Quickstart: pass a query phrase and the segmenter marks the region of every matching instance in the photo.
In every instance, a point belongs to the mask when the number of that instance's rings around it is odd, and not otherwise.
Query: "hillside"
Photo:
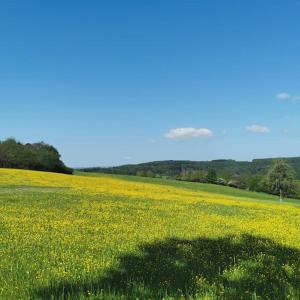
[[[0,239],[1,243],[0,298],[7,299],[197,299],[261,299],[298,299],[300,294],[299,272],[300,268],[300,206],[290,200],[279,205],[277,197],[208,184],[196,184],[169,180],[87,173],[74,176],[42,172],[7,169],[0,169]]]
[[[101,168],[102,167],[86,168],[82,171],[95,172],[99,172],[112,174],[133,175],[137,175],[139,171],[146,172],[150,171],[155,174],[159,174],[161,176],[165,176],[175,178],[185,171],[202,171],[206,172],[211,169],[215,169],[220,176],[226,175],[233,176],[237,176],[245,174],[258,175],[265,175],[272,163],[276,158],[268,158],[264,159],[255,159],[251,161],[220,160],[206,161],[178,161],[174,160],[166,161],[159,161],[137,164],[129,164],[115,167]],[[300,157],[293,157],[291,158],[281,158],[290,164],[295,171],[298,179],[300,179]]]

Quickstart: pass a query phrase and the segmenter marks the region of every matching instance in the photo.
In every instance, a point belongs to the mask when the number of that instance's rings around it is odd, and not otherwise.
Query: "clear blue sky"
[[[4,1],[0,2],[0,140],[12,136],[23,142],[44,141],[56,146],[67,164],[72,167],[111,165],[168,159],[206,160],[224,158],[243,160],[261,157],[288,156],[300,156],[300,0],[198,1],[22,1]]]

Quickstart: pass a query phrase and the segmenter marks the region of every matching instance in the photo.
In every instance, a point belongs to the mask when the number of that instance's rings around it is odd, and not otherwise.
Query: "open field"
[[[276,197],[218,186],[132,177],[103,175],[75,176],[28,171],[0,169],[0,298],[9,299],[182,299],[300,299],[300,207],[296,199],[279,204]]]
[[[209,192],[211,193],[237,197],[241,200],[245,198],[252,201],[258,200],[260,203],[263,199],[264,202],[277,203],[280,197],[264,193],[255,192],[239,189],[231,187],[213,184],[203,183],[200,184],[195,182],[181,181],[169,179],[161,179],[146,177],[142,177],[126,175],[110,175],[101,173],[93,172],[95,173],[75,171],[75,174],[79,176],[97,177],[106,178],[115,178],[135,182],[150,183],[167,186],[172,186],[180,188],[189,189],[194,191],[205,192]],[[291,204],[300,205],[300,199],[292,199],[288,198],[290,199],[285,199],[285,202]],[[298,184],[300,184],[300,180],[294,181]]]

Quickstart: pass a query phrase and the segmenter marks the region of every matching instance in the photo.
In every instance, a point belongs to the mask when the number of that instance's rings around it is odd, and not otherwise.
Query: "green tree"
[[[7,139],[7,140],[0,142],[0,168],[13,168],[46,171],[64,173],[68,174],[72,174],[73,170],[65,166],[63,162],[61,161],[59,152],[52,146],[42,142],[32,144],[28,143],[24,145],[12,138]]]
[[[197,171],[193,174],[194,178],[194,180],[192,181],[201,182],[203,183],[207,181],[206,177],[206,173],[204,171],[200,170]]]
[[[280,202],[282,202],[284,197],[287,196],[292,195],[295,189],[295,184],[294,179],[295,175],[294,171],[289,164],[288,164],[282,160],[277,160],[279,161],[275,161],[273,165],[270,169],[267,176],[267,182],[271,192],[272,192],[280,196]]]
[[[147,170],[146,173],[146,177],[155,177],[155,173],[151,170]]]
[[[213,169],[209,169],[207,174],[206,177],[206,178],[209,183],[216,183],[217,179],[217,172]]]
[[[142,177],[146,177],[147,176],[147,172],[144,170],[139,170],[136,172],[136,176]]]
[[[262,191],[263,177],[264,176],[256,175],[250,176],[252,175],[249,176],[248,187],[250,191]]]
[[[227,182],[229,182],[232,178],[233,176],[227,171],[225,170],[220,173],[219,174],[220,178],[226,181]]]

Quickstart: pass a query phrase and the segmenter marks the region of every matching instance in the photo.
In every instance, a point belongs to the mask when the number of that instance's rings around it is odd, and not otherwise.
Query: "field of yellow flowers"
[[[128,180],[111,176],[88,177],[19,170],[0,169],[0,299],[300,299],[300,206],[295,203],[279,203],[251,198],[251,192],[243,197],[217,192],[187,188],[184,184],[163,184],[153,181]]]

